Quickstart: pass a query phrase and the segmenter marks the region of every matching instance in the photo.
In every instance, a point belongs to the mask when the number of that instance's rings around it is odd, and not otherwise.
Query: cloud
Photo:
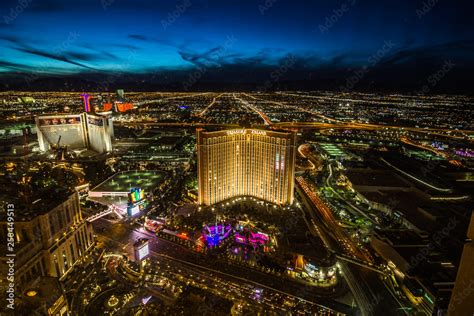
[[[213,60],[212,54],[213,54],[219,51],[220,47],[215,47],[201,53],[190,51],[179,50],[178,53],[184,61],[186,61],[193,64],[197,66],[202,66],[209,65],[216,62],[216,60]]]
[[[63,55],[58,55],[54,54],[44,51],[38,49],[22,47],[17,47],[16,50],[19,51],[33,55],[39,56],[55,60],[60,61],[74,65],[87,69],[91,70],[95,70],[95,68],[89,66],[79,62],[72,60],[69,58]],[[86,58],[86,55],[82,55],[83,58]]]
[[[11,43],[16,44],[20,44],[22,43],[22,39],[19,37],[11,35],[2,35],[0,36],[0,40],[2,40]]]
[[[159,39],[157,38],[143,35],[139,34],[129,34],[128,37],[129,38],[137,41],[149,43],[155,43],[161,45],[176,48],[178,45],[172,40]]]
[[[104,60],[114,60],[119,59],[119,57],[109,51],[92,48],[88,46],[84,45],[83,47],[88,49],[89,50],[94,52],[92,53],[77,50],[75,51],[71,51],[71,50],[64,52],[64,54],[63,55],[67,57],[75,60],[86,61],[91,61],[89,62]]]
[[[178,53],[183,60],[199,67],[207,67],[218,66],[218,67],[235,65],[244,66],[258,65],[263,66],[263,64],[277,64],[287,53],[284,54],[282,50],[262,49],[254,55],[248,55],[234,51],[232,43],[227,43],[229,44],[216,46],[202,52],[198,52],[187,49],[178,50]]]
[[[94,68],[77,61],[75,60],[84,61],[92,61],[97,59],[97,55],[76,51],[69,51],[59,54],[52,53],[45,50],[30,47],[24,43],[24,39],[18,36],[10,35],[1,35],[0,40],[13,44],[14,44],[11,48],[17,51],[46,58],[64,62],[78,66],[84,68],[91,70],[95,70]]]
[[[83,48],[94,52],[87,52],[83,50],[68,50],[58,53],[42,49],[34,48],[24,44],[24,40],[20,37],[11,35],[0,35],[0,41],[7,42],[13,44],[10,48],[21,52],[46,58],[64,62],[94,71],[96,69],[83,63],[84,62],[95,62],[103,60],[115,60],[119,58],[112,53],[107,51],[93,48],[89,45],[83,44]],[[25,64],[24,67],[28,67]]]
[[[117,44],[118,43],[114,44],[111,44],[108,46],[120,48],[124,48],[130,50],[138,50],[139,48],[138,46],[130,44],[119,44],[121,43]]]
[[[143,35],[137,34],[129,34],[128,36],[129,38],[141,41],[148,41],[149,39],[149,37]]]
[[[67,51],[69,52],[64,52],[62,55],[67,58],[81,61],[93,61],[97,60],[97,54],[91,53],[77,52],[71,51]]]
[[[22,64],[6,61],[0,61],[0,67],[16,71],[30,71],[32,70],[31,67]]]
[[[206,67],[193,88],[205,87],[209,89],[224,87],[257,87],[268,81],[272,84],[271,89],[337,89],[361,67],[368,56],[359,52],[347,52],[327,58],[314,51],[304,51],[291,54],[282,49],[265,48],[254,54],[249,54],[233,51],[231,46],[227,49],[222,45],[212,47],[203,51],[196,51],[189,49],[181,49],[177,51],[183,60],[190,64],[172,68],[150,66],[139,71],[131,72],[121,78],[117,85],[139,89],[151,89],[158,86],[179,90],[183,83],[201,67]],[[447,59],[452,60],[456,65],[461,61],[469,67],[458,67],[452,70],[436,88],[446,91],[470,91],[466,80],[474,67],[468,53],[474,46],[473,41],[462,41],[422,47],[406,47],[390,52],[377,63],[371,67],[369,72],[357,83],[353,90],[373,89],[382,91],[402,89],[416,91],[420,84],[426,81],[429,75],[438,70],[440,65]],[[60,56],[46,53],[44,51],[22,48],[22,51],[79,65],[84,69],[77,77],[94,82],[100,81],[104,74],[114,73],[105,69],[99,73],[81,62],[93,61],[103,58],[112,58],[117,56],[97,49],[93,54],[74,51],[69,51]],[[7,62],[0,66],[13,71],[23,70],[26,72],[31,71],[19,64],[11,64]],[[273,81],[274,75],[278,70],[278,80]],[[135,82],[141,82],[144,86],[135,86]],[[134,36],[146,41],[148,37]],[[9,42],[16,42],[16,38],[9,38]]]
[[[470,40],[460,41],[451,42],[435,45],[411,48],[404,48],[397,51],[383,59],[379,63],[379,67],[383,67],[387,68],[398,67],[402,65],[411,65],[415,63],[425,66],[435,66],[443,63],[445,60],[450,59],[460,62],[472,61],[471,57],[474,50],[474,41]]]

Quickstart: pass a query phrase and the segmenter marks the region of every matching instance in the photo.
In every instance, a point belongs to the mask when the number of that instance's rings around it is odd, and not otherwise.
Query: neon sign
[[[242,129],[238,129],[240,130],[231,130],[227,131],[227,135],[245,134],[246,132],[246,130]]]
[[[243,129],[234,129],[236,130],[231,130],[227,131],[227,135],[232,136],[230,135],[243,134],[247,134],[247,131],[249,130]],[[266,136],[266,131],[262,130],[250,130],[251,134],[256,135],[261,135]]]
[[[261,135],[266,136],[266,131],[260,130],[251,130],[251,133],[255,135]]]

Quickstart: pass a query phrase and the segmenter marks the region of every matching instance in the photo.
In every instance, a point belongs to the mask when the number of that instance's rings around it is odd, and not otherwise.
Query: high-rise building
[[[117,100],[123,102],[125,100],[124,91],[123,89],[117,89],[116,92],[116,96]]]
[[[77,192],[70,195],[57,192],[36,200],[28,205],[22,205],[19,201],[15,201],[14,228],[4,212],[0,217],[0,235],[12,237],[11,243],[15,253],[15,267],[14,284],[20,294],[20,289],[33,288],[38,284],[50,278],[62,281],[86,255],[93,249],[94,239],[92,225],[83,219],[80,207],[79,196]],[[9,267],[8,263],[11,258],[5,250],[0,256],[0,272],[3,276],[7,275]],[[1,280],[0,285],[3,294],[7,283]],[[5,202],[0,198],[0,205]]]
[[[89,94],[85,93],[84,93],[80,95],[83,100],[84,107],[84,111],[87,113],[90,112],[91,108],[90,104],[91,96]]]
[[[210,205],[237,196],[253,196],[279,205],[292,204],[294,195],[294,170],[296,150],[296,134],[291,132],[280,132],[252,129],[239,129],[210,132],[198,129],[197,134],[199,203],[203,205]]]
[[[474,270],[472,264],[474,261],[474,245],[473,241],[474,237],[474,213],[472,213],[468,228],[461,258],[453,291],[451,297],[448,309],[448,315],[456,316],[469,315],[474,311]]]
[[[88,139],[89,148],[99,153],[110,152],[112,151],[112,143],[111,139],[114,133],[113,130],[113,125],[110,117],[98,115],[93,115],[87,114],[87,125],[86,123]]]
[[[88,148],[99,153],[110,152],[112,150],[113,124],[109,116],[95,115],[85,113],[80,114],[60,115],[48,115],[36,117],[36,121],[37,133],[40,150],[46,152],[56,145],[66,146],[71,150]]]

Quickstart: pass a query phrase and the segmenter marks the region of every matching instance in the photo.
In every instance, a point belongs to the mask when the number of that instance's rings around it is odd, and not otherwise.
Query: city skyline
[[[140,0],[7,0],[0,3],[0,231],[0,314],[7,316],[229,315],[420,316],[464,316],[474,314],[474,96],[472,92],[474,37],[473,4],[467,1],[285,0],[186,0],[164,1]]]
[[[0,201],[7,210],[0,218],[0,229],[9,235],[11,229],[20,229],[18,237],[11,240],[18,265],[13,274],[18,280],[11,289],[5,283],[8,305],[20,312],[38,309],[38,304],[75,315],[92,315],[95,311],[132,312],[152,308],[157,315],[176,313],[205,315],[209,305],[192,301],[197,296],[217,302],[210,309],[240,315],[258,313],[270,308],[285,314],[310,310],[312,314],[345,315],[399,315],[445,313],[464,316],[472,307],[471,293],[462,290],[472,282],[471,249],[472,221],[472,164],[474,157],[472,107],[474,100],[467,96],[424,96],[326,92],[139,92],[121,89],[88,93],[86,106],[81,92],[0,92],[3,119],[0,136],[4,141]],[[58,264],[48,259],[39,265],[27,264],[43,256],[28,229],[46,217],[51,230],[67,234],[44,247],[51,253],[59,251]],[[55,215],[72,196],[80,205],[82,225],[68,225],[67,213]],[[93,229],[92,245],[86,253],[75,253],[80,240],[73,237],[83,226]],[[53,295],[53,302],[42,295],[47,287]],[[0,259],[9,263],[8,253]],[[0,270],[6,276],[11,270]]]

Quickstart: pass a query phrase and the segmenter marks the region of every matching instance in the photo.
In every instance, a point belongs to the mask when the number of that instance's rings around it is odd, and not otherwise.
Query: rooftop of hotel
[[[149,171],[151,170],[143,171],[136,170],[134,171],[129,171],[121,172],[117,173],[100,184],[90,191],[105,192],[130,192],[131,189],[135,187],[140,187],[146,191],[150,191],[161,183],[165,176],[165,173],[161,171]]]
[[[55,188],[57,189],[37,192],[33,192],[29,197],[28,201],[23,198],[21,198],[17,195],[5,194],[0,195],[0,205],[13,204],[14,206],[14,220],[18,222],[24,222],[32,220],[36,217],[47,213],[68,199],[73,192],[64,188]],[[6,212],[0,212],[0,222],[7,221],[7,216]]]

